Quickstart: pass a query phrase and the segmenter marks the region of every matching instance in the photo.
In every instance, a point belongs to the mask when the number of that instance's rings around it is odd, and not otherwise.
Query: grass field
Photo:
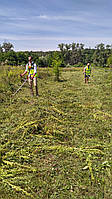
[[[72,70],[66,69],[61,69],[60,82],[55,82],[51,73],[52,72],[45,69],[39,69],[38,87],[39,91],[39,97],[31,97],[27,83],[23,89],[14,96],[11,96],[21,84],[19,76],[21,71],[17,66],[17,69],[4,67],[4,70],[0,69],[0,98],[1,102],[0,109],[0,179],[0,199],[55,199],[112,199],[112,69],[94,68],[92,72],[92,76],[88,85],[84,85],[83,68],[77,68]]]

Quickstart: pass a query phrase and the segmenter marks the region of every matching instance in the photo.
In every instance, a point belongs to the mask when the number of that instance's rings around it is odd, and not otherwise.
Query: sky
[[[63,43],[69,44],[74,42],[77,43],[83,43],[84,47],[88,47],[92,48],[101,43],[108,44],[112,44],[112,0],[0,0],[0,43],[2,46],[3,42],[9,42],[13,44],[15,51],[40,51],[59,50],[58,44]]]

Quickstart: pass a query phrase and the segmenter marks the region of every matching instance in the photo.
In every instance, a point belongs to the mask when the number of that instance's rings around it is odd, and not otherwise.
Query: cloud
[[[69,16],[71,15],[66,16],[62,15],[63,16],[59,15],[55,16],[56,15],[52,16],[54,15],[49,16],[51,15],[44,15],[34,16],[31,18],[36,19],[40,19],[44,21],[44,20],[51,21],[64,21],[84,23],[91,25],[98,26],[108,27],[112,27],[111,22],[111,21],[110,17],[107,17],[106,19],[105,15],[103,19],[102,16],[98,16],[90,13],[91,12],[80,12],[78,13],[75,14],[77,15],[73,15]]]
[[[5,17],[9,17],[14,16],[16,12],[15,9],[10,8],[6,7],[1,7],[0,10],[0,16]]]
[[[43,36],[39,37],[41,36],[27,35],[17,35],[3,34],[5,35],[0,35],[0,38],[1,40],[5,38],[5,39],[9,40],[22,41],[35,41],[40,40],[45,41],[49,40],[47,41],[69,41],[67,42],[74,41],[80,41],[95,42],[99,41],[103,43],[103,42],[107,42],[105,43],[109,42],[112,43],[112,37],[107,37],[109,38],[105,37],[66,37],[62,36],[64,37],[55,36],[53,37]]]
[[[51,21],[55,20],[59,21],[57,20],[66,21],[77,21],[75,22],[83,21],[81,22],[85,21],[83,17],[73,16],[62,16],[64,15],[60,16],[62,15],[53,16],[43,15],[39,15],[41,16],[37,16],[33,17],[36,18],[46,20],[53,20]]]
[[[47,28],[49,23],[50,24],[49,27],[52,27],[52,30],[56,30],[56,25],[59,27],[59,24],[63,23],[61,27],[64,27],[64,22],[68,22],[72,27],[73,23],[74,23],[75,26],[77,22],[77,25],[89,25],[89,27],[103,27],[112,28],[111,22],[111,18],[106,16],[107,17],[100,16],[96,14],[96,15],[93,13],[85,11],[78,11],[73,14],[75,15],[46,15],[46,14],[23,16],[15,16],[15,15],[12,11],[12,15],[8,14],[10,9],[4,12],[1,8],[0,11],[2,11],[2,15],[0,14],[2,16],[0,20],[0,23],[2,23],[4,28],[5,22],[7,26],[8,25],[9,25],[25,29],[30,28],[28,29],[36,30],[38,26],[39,27],[42,27],[38,29],[46,30],[50,30]],[[47,22],[47,26],[46,25]],[[56,21],[56,24],[55,23]],[[50,29],[51,31],[51,28]]]
[[[26,21],[28,19],[25,17],[10,17],[9,20],[18,21]]]

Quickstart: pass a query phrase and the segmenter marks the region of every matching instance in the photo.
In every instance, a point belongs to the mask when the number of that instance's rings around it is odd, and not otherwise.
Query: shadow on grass
[[[58,82],[67,82],[67,80],[65,79],[59,79]]]

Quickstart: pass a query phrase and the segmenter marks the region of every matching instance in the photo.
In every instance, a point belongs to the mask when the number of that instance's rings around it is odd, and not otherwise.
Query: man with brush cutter
[[[36,62],[35,64],[32,60],[32,58],[30,55],[28,58],[28,64],[26,66],[26,70],[24,71],[25,72],[19,75],[22,77],[26,74],[28,73],[28,80],[31,92],[31,95],[34,96],[33,87],[33,82],[34,84],[35,89],[36,93],[36,96],[38,96],[38,92],[37,81],[37,67]]]

